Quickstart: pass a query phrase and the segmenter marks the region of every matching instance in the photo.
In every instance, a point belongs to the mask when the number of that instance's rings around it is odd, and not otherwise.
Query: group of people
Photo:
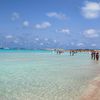
[[[61,50],[57,50],[57,54],[61,54],[65,52]]]
[[[99,52],[96,50],[92,50],[91,53],[91,59],[98,61],[99,59]],[[59,49],[55,49],[55,50],[57,54],[61,54],[65,52],[64,50]],[[79,51],[75,50],[70,50],[70,56],[74,56],[75,52],[76,53],[81,51],[77,50]]]
[[[74,56],[75,52],[76,53],[78,52],[75,50],[70,50],[70,56]]]
[[[56,49],[55,50],[57,54],[61,54],[64,53],[64,50]]]
[[[92,51],[91,54],[91,59],[96,60],[98,61],[99,59],[99,52],[97,51]]]

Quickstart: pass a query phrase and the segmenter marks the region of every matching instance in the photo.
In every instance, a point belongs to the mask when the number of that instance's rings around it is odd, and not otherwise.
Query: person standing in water
[[[94,50],[93,52],[93,57],[94,61],[96,57],[96,52]]]
[[[97,62],[99,59],[99,53],[98,51],[95,55]]]
[[[93,59],[94,58],[93,51],[91,53],[91,59]]]

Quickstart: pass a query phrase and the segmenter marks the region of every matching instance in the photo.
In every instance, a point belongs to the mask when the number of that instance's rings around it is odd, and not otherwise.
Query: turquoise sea
[[[65,53],[60,55],[58,55],[54,52],[50,51],[38,50],[0,50],[0,100],[79,100],[79,98],[82,94],[83,92],[86,88],[89,82],[100,73],[100,62],[91,60],[90,55],[89,53],[78,53],[74,56],[70,56],[69,53]]]

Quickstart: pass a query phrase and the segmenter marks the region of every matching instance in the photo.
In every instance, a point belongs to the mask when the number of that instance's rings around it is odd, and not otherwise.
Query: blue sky
[[[100,1],[98,0],[0,0],[0,47],[17,48],[15,47],[24,48],[31,48],[36,49],[41,48],[39,49],[46,48],[63,48],[68,49],[73,48],[100,48]]]

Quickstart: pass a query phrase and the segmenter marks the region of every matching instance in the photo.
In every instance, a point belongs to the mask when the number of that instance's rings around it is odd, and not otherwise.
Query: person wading
[[[95,55],[97,62],[99,59],[99,53],[98,51]]]

